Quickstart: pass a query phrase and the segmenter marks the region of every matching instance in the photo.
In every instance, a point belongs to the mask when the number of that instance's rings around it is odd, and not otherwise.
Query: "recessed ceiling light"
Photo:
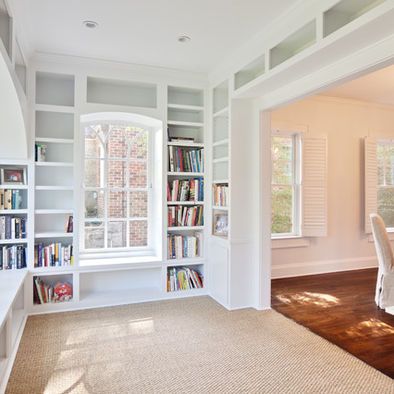
[[[178,38],[178,42],[182,43],[186,43],[191,41],[191,37],[186,35],[180,35]]]
[[[98,23],[94,21],[89,20],[85,20],[84,22],[83,20],[83,25],[87,28],[92,29],[96,28],[98,25]]]

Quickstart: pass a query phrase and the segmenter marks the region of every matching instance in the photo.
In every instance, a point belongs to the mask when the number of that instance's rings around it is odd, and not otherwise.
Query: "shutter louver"
[[[373,213],[377,213],[377,144],[376,139],[367,136],[364,140],[364,194],[365,204],[364,202],[365,211],[364,226],[366,234],[370,234],[372,231],[369,214]]]
[[[327,209],[328,205],[327,196],[327,138],[324,136],[314,136],[310,137],[304,137],[302,145],[303,149],[302,156],[302,232],[302,236],[319,237],[327,236]]]

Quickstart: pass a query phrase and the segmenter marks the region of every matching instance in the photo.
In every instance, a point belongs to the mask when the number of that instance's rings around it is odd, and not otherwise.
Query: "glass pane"
[[[108,163],[108,185],[109,187],[122,188],[126,187],[126,164],[124,161],[114,160],[109,160]]]
[[[85,127],[85,157],[100,158],[104,158],[104,146],[96,131],[93,127],[87,126],[89,127]]]
[[[147,246],[147,238],[148,228],[147,221],[143,220],[139,220],[137,221],[130,221],[129,224],[129,243],[131,247],[136,247]]]
[[[85,248],[88,249],[104,248],[104,223],[102,222],[95,222],[93,223],[85,223]]]
[[[108,248],[126,247],[126,241],[127,237],[126,230],[126,226],[127,222],[126,221],[120,222],[121,221],[116,222],[114,221],[108,223]]]
[[[148,207],[148,192],[142,191],[137,191],[133,192],[130,192],[129,195],[130,211],[129,216],[132,217],[138,217],[138,218],[142,217],[146,218],[147,217]]]
[[[126,218],[127,216],[127,193],[123,191],[111,191],[109,192],[108,203],[108,216],[111,218]]]
[[[272,186],[272,224],[271,222],[272,227],[271,230],[273,234],[282,233],[292,233],[292,224],[293,188],[290,186]]]
[[[104,187],[104,178],[103,180],[104,172],[104,161],[101,160],[85,159],[85,164],[84,183],[86,187]]]
[[[378,173],[378,185],[394,185],[394,144],[386,142],[388,143],[378,143],[377,148]]]
[[[272,140],[272,184],[291,184],[293,180],[293,137],[273,137]]]
[[[85,218],[104,218],[104,199],[105,195],[103,190],[99,191],[85,191]]]
[[[132,160],[129,164],[129,187],[134,188],[146,188],[147,186],[147,163],[144,161],[140,161]]]
[[[107,146],[108,158],[127,158],[127,134],[124,127],[120,126],[112,126],[111,131],[109,135]]]
[[[142,159],[147,160],[148,152],[148,131],[138,128],[128,128],[127,130],[129,134],[130,152],[130,158]]]
[[[385,223],[386,227],[394,228],[394,187],[387,187],[383,188],[378,188],[378,214],[381,215]]]

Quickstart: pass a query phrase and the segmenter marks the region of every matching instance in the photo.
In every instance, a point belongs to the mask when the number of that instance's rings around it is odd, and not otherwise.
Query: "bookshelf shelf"
[[[0,241],[0,245],[4,245],[21,244],[25,244],[29,241],[28,240],[27,238],[24,238],[20,239],[1,239]]]
[[[204,127],[204,123],[197,122],[193,122],[175,121],[167,121],[168,125],[173,126],[181,126],[193,128],[200,128]]]
[[[220,140],[213,143],[212,146],[215,147],[226,145],[230,144],[229,143],[229,139],[227,138]]]
[[[61,138],[52,138],[40,137],[36,137],[35,141],[38,142],[44,143],[48,143],[67,144],[73,144],[74,142],[74,140],[73,139]]]
[[[214,113],[213,114],[213,118],[222,117],[228,117],[228,108],[227,106],[218,111]]]
[[[35,190],[54,191],[71,191],[75,189],[71,186],[47,186],[43,185],[41,186],[37,186],[36,185]]]
[[[71,162],[35,162],[36,167],[37,166],[48,167],[73,167],[73,163]]]
[[[222,163],[230,161],[229,160],[229,158],[227,157],[221,157],[223,158],[214,159],[213,162],[214,164],[218,163]]]
[[[34,273],[37,274],[39,273],[46,274],[49,270],[52,274],[53,272],[60,273],[64,272],[66,273],[75,271],[75,266],[73,265],[69,265],[71,266],[58,266],[38,267],[34,267]]]
[[[204,144],[203,143],[189,142],[176,142],[172,141],[167,143],[168,146],[188,147],[193,148],[204,148]]]
[[[36,104],[35,106],[35,110],[38,111],[48,112],[65,113],[73,114],[76,112],[75,111],[74,107],[68,106],[57,105],[47,104]]]
[[[168,227],[168,231],[184,231],[199,230],[203,230],[204,228],[204,226],[177,226],[173,227]]]
[[[228,211],[229,207],[228,209],[228,206],[213,206],[212,209],[215,210]]]
[[[28,214],[28,210],[26,209],[2,209],[1,211],[0,209],[0,214],[3,215],[9,215],[7,214],[13,215],[17,215]]]
[[[45,215],[48,214],[73,214],[73,210],[71,209],[36,209],[35,212],[35,214]]]
[[[6,185],[2,184],[4,185],[0,185],[0,189],[4,189],[17,190],[27,190],[28,188],[28,186],[26,185],[16,185],[12,184]]]
[[[71,238],[73,237],[73,233],[59,232],[43,232],[41,233],[36,233],[35,236],[36,239],[53,238]]]
[[[229,180],[227,179],[219,179],[215,180],[211,183],[216,184],[228,184],[229,182]]]
[[[192,258],[172,259],[167,259],[167,261],[165,263],[166,266],[178,266],[197,265],[204,264],[205,262],[204,258],[202,257],[196,257]]]
[[[169,102],[168,107],[169,109],[182,110],[194,112],[199,112],[204,111],[204,107],[202,106],[189,105],[177,104],[170,104]]]
[[[187,177],[203,177],[204,175],[204,173],[194,172],[168,172],[168,176],[172,176]]]

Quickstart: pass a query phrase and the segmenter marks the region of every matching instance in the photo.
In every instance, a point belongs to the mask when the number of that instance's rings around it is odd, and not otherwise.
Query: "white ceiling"
[[[36,51],[80,56],[140,64],[146,64],[200,72],[207,72],[211,70],[234,50],[260,31],[298,1],[296,0],[110,0],[12,0],[15,6],[16,13],[25,27],[32,46]],[[99,27],[93,31],[82,26],[82,20],[93,20],[99,22]],[[187,44],[177,43],[177,37],[183,33],[192,37],[192,41]]]
[[[341,85],[332,89],[330,89],[322,93],[322,95],[354,99],[373,102],[383,104],[394,105],[394,66],[390,66]]]

